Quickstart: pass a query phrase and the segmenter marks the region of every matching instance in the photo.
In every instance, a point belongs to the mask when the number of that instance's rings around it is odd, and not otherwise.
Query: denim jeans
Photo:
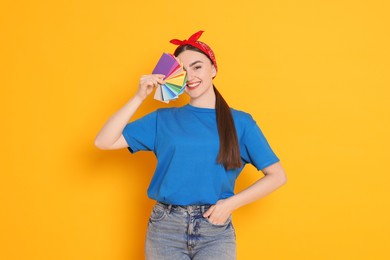
[[[231,215],[226,223],[222,225],[211,224],[203,215],[211,205],[197,206],[180,206],[168,205],[157,202],[152,211],[148,224],[145,247],[146,260],[236,260],[236,244],[234,226],[233,228]]]

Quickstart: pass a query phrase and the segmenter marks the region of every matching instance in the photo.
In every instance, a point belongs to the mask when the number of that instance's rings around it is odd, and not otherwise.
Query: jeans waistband
[[[186,212],[190,212],[188,213],[195,212],[201,212],[202,214],[208,210],[212,205],[208,204],[204,205],[193,205],[185,206],[168,204],[160,202],[155,203],[165,208],[169,212],[171,212],[171,210]]]

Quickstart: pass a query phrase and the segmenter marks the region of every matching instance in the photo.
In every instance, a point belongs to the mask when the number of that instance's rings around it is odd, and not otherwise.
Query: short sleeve
[[[128,148],[131,153],[134,153],[138,151],[154,151],[155,147],[155,142],[157,129],[157,113],[156,111],[149,114],[126,125],[122,133],[129,147]]]
[[[250,163],[255,166],[259,170],[264,169],[264,168],[273,164],[279,161],[279,158],[275,154],[269,144],[258,125],[254,121],[254,123],[248,130],[243,137],[241,147],[241,157],[245,163]]]

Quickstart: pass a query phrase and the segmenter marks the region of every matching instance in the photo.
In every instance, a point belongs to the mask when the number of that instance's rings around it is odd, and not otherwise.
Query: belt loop
[[[169,204],[167,208],[168,214],[170,214],[172,209],[172,204]]]
[[[163,206],[164,210],[167,214],[170,214],[171,213],[172,205],[173,204],[167,204],[160,202],[156,202],[159,204]]]
[[[202,205],[201,208],[202,216],[205,212],[205,205]]]

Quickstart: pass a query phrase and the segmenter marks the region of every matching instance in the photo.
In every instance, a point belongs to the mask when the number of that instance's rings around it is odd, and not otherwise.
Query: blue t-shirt
[[[181,205],[193,205],[214,204],[220,199],[228,198],[234,194],[235,182],[243,167],[237,169],[227,170],[220,164],[216,162],[219,149],[219,139],[215,109],[194,107],[188,104],[182,107],[159,109],[139,119],[128,124],[123,131],[123,135],[129,146],[128,150],[132,153],[139,151],[153,151],[158,160],[154,175],[148,189],[148,196],[152,199],[168,204]],[[235,109],[231,109],[237,133],[243,165],[250,163],[260,170],[279,161],[257,124],[249,114]]]

